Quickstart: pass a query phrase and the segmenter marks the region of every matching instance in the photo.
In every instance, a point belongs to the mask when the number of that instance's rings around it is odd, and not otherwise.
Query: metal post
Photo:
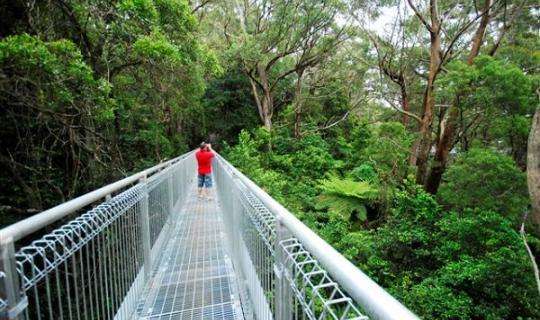
[[[152,264],[151,257],[150,229],[149,220],[149,195],[146,177],[145,175],[144,177],[140,179],[140,183],[142,183],[143,187],[143,197],[141,201],[141,208],[140,212],[141,224],[141,238],[143,242],[144,271],[146,280],[150,277]]]
[[[168,180],[168,188],[169,208],[169,218],[172,217],[175,203],[174,204],[173,191],[173,166],[169,167]]]
[[[232,182],[230,187],[229,187],[232,216],[232,221],[231,236],[233,244],[232,247],[233,254],[236,260],[240,263],[241,259],[240,248],[240,241],[242,241],[242,216],[241,216],[243,208],[241,203],[240,196],[239,192],[237,187],[239,182],[238,178],[234,175],[232,175]],[[224,176],[226,173],[224,168],[221,168]],[[241,268],[238,269],[241,270]]]
[[[276,260],[274,266],[274,271],[276,275],[275,302],[275,319],[286,320],[292,320],[293,316],[292,303],[292,290],[285,274],[291,275],[290,266],[287,266],[284,251],[280,244],[284,240],[290,237],[290,235],[288,231],[279,219],[276,222],[276,238],[274,247]]]
[[[3,276],[0,280],[0,299],[4,300],[7,304],[6,309],[0,313],[0,319],[22,319],[21,313],[25,310],[28,304],[27,297],[22,294],[22,292],[19,281],[19,276],[16,269],[15,252],[13,238],[2,238],[0,241],[0,270],[3,274]]]

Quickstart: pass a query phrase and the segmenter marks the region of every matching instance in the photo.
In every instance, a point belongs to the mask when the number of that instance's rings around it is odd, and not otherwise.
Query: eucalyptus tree
[[[388,6],[398,13],[396,20],[390,26],[391,31],[385,32],[378,30],[366,32],[375,49],[379,71],[399,88],[400,107],[393,107],[403,114],[403,122],[412,117],[418,125],[418,138],[411,152],[411,164],[416,165],[416,180],[432,193],[436,192],[447,163],[450,150],[455,146],[457,133],[459,126],[457,119],[461,111],[455,104],[455,97],[443,101],[439,95],[446,89],[438,86],[440,75],[446,73],[447,64],[454,60],[465,59],[470,66],[486,42],[486,34],[490,26],[494,29],[495,37],[490,37],[494,43],[489,51],[496,52],[497,44],[508,30],[523,6],[523,2],[508,4],[504,1],[496,0],[488,0],[480,2],[431,0],[425,1],[405,0],[401,1],[375,1],[375,11],[380,11],[382,7]],[[421,97],[409,87],[418,85],[423,86]],[[433,143],[436,148],[432,168],[429,167]],[[410,102],[419,99],[418,106],[410,106]]]
[[[432,141],[433,124],[434,120],[436,103],[436,80],[447,62],[456,56],[455,52],[460,50],[459,45],[475,24],[480,21],[478,33],[484,35],[482,30],[488,22],[481,20],[489,15],[489,11],[498,1],[487,0],[483,10],[477,11],[474,5],[466,2],[456,1],[440,2],[436,0],[431,0],[421,6],[411,0],[407,0],[408,5],[429,36],[429,61],[426,73],[426,81],[422,105],[422,110],[419,134],[418,148],[416,152],[416,164],[417,168],[416,179],[418,183],[424,184],[427,174]]]
[[[338,24],[337,19],[344,7],[339,0],[314,1],[310,0],[284,0],[256,1],[246,1],[229,6],[228,16],[223,25],[225,37],[230,47],[230,54],[240,60],[245,73],[249,78],[251,87],[261,121],[267,129],[272,129],[272,120],[276,107],[276,92],[281,84],[296,75],[296,94],[299,95],[302,85],[302,80],[307,70],[319,64],[331,54],[348,36],[347,22]],[[297,100],[297,122],[301,121],[301,101]]]
[[[470,50],[466,56],[466,64],[472,65],[475,59],[480,53],[483,46],[486,42],[486,34],[491,22],[494,21],[492,28],[497,28],[498,16],[503,15],[504,18],[503,25],[493,45],[488,51],[490,55],[494,55],[499,47],[504,36],[522,9],[526,1],[522,1],[509,5],[505,2],[499,3],[493,0],[485,0],[481,9],[477,9],[476,13],[481,16],[471,40]],[[458,104],[460,92],[456,92],[457,96],[453,98],[447,113],[442,121],[444,121],[444,125],[441,129],[436,141],[436,148],[432,166],[426,181],[426,188],[428,192],[436,193],[440,184],[442,176],[446,168],[450,151],[455,145],[459,127],[459,120],[461,109]],[[506,18],[507,12],[510,12],[509,22],[506,22]]]
[[[532,219],[537,226],[537,229],[540,233],[540,108],[537,108],[533,119],[533,122],[528,141],[527,162],[527,173],[528,187],[532,205]]]

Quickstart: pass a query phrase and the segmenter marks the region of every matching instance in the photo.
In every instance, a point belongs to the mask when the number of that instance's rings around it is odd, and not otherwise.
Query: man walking
[[[212,186],[212,178],[211,174],[212,170],[212,160],[215,155],[211,148],[211,144],[202,142],[199,149],[195,155],[197,160],[198,166],[198,197],[201,198],[205,196],[207,199],[211,199],[210,195],[209,190]]]

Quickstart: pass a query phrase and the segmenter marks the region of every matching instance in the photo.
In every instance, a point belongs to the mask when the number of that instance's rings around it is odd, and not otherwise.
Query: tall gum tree
[[[537,107],[533,120],[528,142],[527,159],[527,173],[528,187],[531,199],[532,209],[532,220],[536,225],[538,233],[540,233],[540,108]]]
[[[258,1],[229,4],[229,17],[225,18],[224,31],[228,42],[234,55],[241,61],[245,73],[249,78],[252,91],[262,123],[268,129],[272,129],[272,118],[276,108],[276,100],[275,95],[281,83],[290,77],[297,76],[298,93],[301,87],[302,78],[306,70],[317,65],[327,57],[347,37],[347,26],[337,26],[336,18],[342,8],[340,1],[330,0],[319,1],[299,0],[274,0],[272,1]],[[301,102],[297,98],[296,103],[298,107],[296,115],[297,121],[301,121]]]
[[[430,154],[432,146],[433,123],[435,112],[435,107],[436,99],[435,92],[436,80],[443,68],[444,64],[453,58],[453,52],[457,44],[467,33],[471,27],[488,12],[485,10],[474,15],[472,6],[466,6],[460,3],[445,3],[444,10],[440,11],[438,0],[431,0],[425,5],[425,9],[418,7],[413,0],[406,0],[409,6],[429,34],[429,61],[427,69],[425,89],[423,94],[421,119],[418,132],[419,136],[416,146],[416,150],[411,151],[416,155],[416,161],[415,165],[417,166],[416,179],[417,183],[424,184],[427,176]],[[462,11],[457,15],[456,10]]]
[[[456,137],[458,133],[460,111],[459,106],[454,102],[459,100],[458,96],[450,106],[447,116],[443,121],[444,125],[436,142],[436,147],[434,157],[430,171],[425,183],[426,190],[433,194],[437,193],[439,187],[441,182],[442,176],[446,169],[450,152],[456,142]],[[485,37],[490,21],[499,14],[508,10],[506,3],[498,3],[493,0],[485,0],[482,8],[480,20],[471,41],[471,47],[467,57],[466,63],[471,66],[475,59],[479,54],[482,46],[485,41]],[[499,32],[499,36],[489,53],[494,55],[509,27],[521,10],[525,1],[515,4],[510,9],[511,14],[509,19],[509,23],[505,23]]]

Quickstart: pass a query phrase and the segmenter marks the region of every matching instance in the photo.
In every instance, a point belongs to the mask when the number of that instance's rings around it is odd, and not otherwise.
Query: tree
[[[280,0],[259,2],[244,2],[242,7],[230,9],[231,17],[225,23],[225,33],[229,42],[233,49],[233,53],[241,62],[248,77],[261,120],[265,127],[270,130],[272,126],[272,119],[276,106],[276,91],[285,79],[296,74],[297,89],[295,94],[300,95],[302,84],[302,79],[307,69],[315,66],[325,59],[347,37],[346,26],[340,27],[336,25],[335,19],[341,8],[339,1]],[[298,122],[301,118],[301,101],[299,97],[296,102]],[[240,24],[237,29],[232,31],[238,35],[232,35],[227,28],[234,23]]]
[[[1,29],[0,54],[0,100],[4,109],[1,118],[2,152],[1,167],[18,178],[16,184],[7,183],[11,178],[3,178],[2,208],[15,213],[39,210],[94,188],[129,172],[173,156],[188,148],[191,138],[190,118],[201,112],[206,77],[221,73],[215,55],[196,37],[197,23],[186,0],[154,0],[105,2],[92,0],[85,1],[55,0],[36,3],[31,6],[17,5],[10,10],[23,10],[5,22]]]
[[[455,144],[455,138],[458,130],[460,109],[456,104],[460,97],[459,91],[456,97],[450,107],[446,119],[442,120],[445,124],[437,140],[435,153],[432,166],[425,184],[428,192],[435,194],[440,184],[441,178],[446,168],[450,151]],[[472,65],[475,59],[479,54],[485,39],[486,31],[491,20],[502,10],[506,11],[506,2],[501,6],[494,7],[494,0],[485,0],[482,10],[480,21],[474,34],[471,41],[471,48],[467,57],[467,64]],[[512,6],[511,22],[519,13],[524,2],[523,0],[522,3]],[[497,41],[499,43],[511,24],[506,24],[505,20],[504,29],[500,31],[500,35]],[[499,45],[496,43],[490,51],[490,55],[494,55]]]
[[[529,121],[527,117],[531,112],[534,98],[532,96],[532,81],[520,69],[505,62],[496,60],[487,56],[481,56],[476,58],[473,65],[457,62],[447,66],[448,72],[441,81],[445,84],[445,94],[441,95],[441,99],[452,99],[453,102],[437,145],[435,156],[430,174],[426,182],[426,191],[436,193],[440,183],[441,175],[445,170],[450,150],[457,144],[456,133],[463,133],[473,122],[465,124],[459,122],[468,114],[476,114],[475,119],[481,118],[484,125],[491,127],[492,134],[506,142],[515,161],[523,168],[527,132],[529,131]]]
[[[533,120],[528,142],[527,157],[527,176],[528,188],[531,200],[532,208],[532,219],[537,225],[538,230],[540,230],[540,108],[537,107]]]
[[[14,178],[13,183],[3,182],[3,200],[24,213],[27,209],[40,210],[51,204],[51,199],[64,199],[72,197],[78,190],[88,188],[82,176],[92,176],[99,182],[102,178],[99,169],[109,158],[107,154],[109,150],[99,129],[112,115],[112,101],[106,98],[110,88],[107,82],[94,78],[91,68],[85,64],[81,53],[71,41],[65,40],[46,42],[26,34],[4,38],[0,43],[0,102],[3,107],[0,120],[3,125],[0,131],[2,150],[0,164]],[[20,193],[24,198],[9,198]]]
[[[463,6],[453,3],[445,3],[442,14],[440,13],[439,0],[430,0],[427,6],[427,18],[413,2],[413,0],[407,0],[409,6],[428,32],[430,40],[429,53],[429,64],[427,70],[427,78],[422,105],[422,113],[419,131],[419,138],[416,153],[416,164],[417,168],[416,181],[421,184],[424,184],[427,174],[432,140],[432,128],[434,117],[436,99],[435,94],[435,82],[445,63],[452,58],[454,47],[460,38],[464,36],[466,33],[476,21],[487,15],[492,5],[491,0],[487,0],[485,8],[482,12],[476,14],[471,18],[467,16],[452,16],[452,6],[457,7],[466,12],[472,11],[472,8],[468,6]],[[450,23],[451,28],[443,26]],[[451,23],[454,19],[458,23]],[[483,34],[482,29],[478,32]]]

